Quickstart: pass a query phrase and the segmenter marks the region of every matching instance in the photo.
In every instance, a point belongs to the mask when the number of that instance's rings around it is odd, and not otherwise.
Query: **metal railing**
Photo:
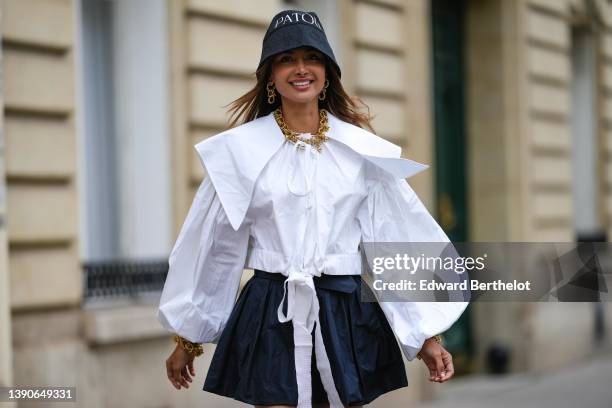
[[[83,297],[84,303],[90,303],[113,301],[131,301],[136,302],[159,299],[168,271],[168,260],[157,261],[111,260],[109,261],[92,261],[83,263],[82,267],[83,277]]]

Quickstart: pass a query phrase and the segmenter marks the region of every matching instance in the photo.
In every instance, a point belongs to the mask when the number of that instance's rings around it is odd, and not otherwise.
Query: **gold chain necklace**
[[[300,142],[312,145],[320,154],[321,150],[321,145],[330,138],[326,134],[329,130],[327,114],[326,110],[322,109],[319,110],[319,117],[320,117],[318,130],[314,133],[312,137],[307,139],[300,137],[298,132],[289,129],[283,118],[282,113],[280,108],[277,108],[274,112],[274,116],[278,124],[286,139],[287,140],[295,144]],[[298,145],[299,148],[304,148],[304,145]]]

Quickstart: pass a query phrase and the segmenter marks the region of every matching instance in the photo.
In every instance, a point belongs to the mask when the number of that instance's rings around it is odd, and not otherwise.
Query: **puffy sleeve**
[[[361,242],[450,242],[447,235],[433,218],[411,187],[404,179],[394,177],[380,169],[372,169],[373,174],[367,181],[368,194],[357,212],[362,233]],[[461,315],[469,302],[442,302],[378,301],[400,343],[403,352],[408,361],[413,360],[421,349],[426,339],[447,330]]]
[[[238,230],[234,230],[229,222],[209,177],[206,177],[200,185],[169,257],[169,270],[162,293],[158,310],[158,319],[164,328],[193,342],[216,343],[225,326],[234,304],[245,262],[248,244],[249,232],[248,224],[244,223]]]

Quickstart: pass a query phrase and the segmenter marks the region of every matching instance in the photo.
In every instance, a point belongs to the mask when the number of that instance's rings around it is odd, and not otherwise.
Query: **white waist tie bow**
[[[314,283],[313,276],[321,276],[324,264],[318,261],[316,250],[317,237],[316,230],[317,224],[314,191],[312,187],[312,180],[316,167],[312,163],[314,155],[318,154],[312,147],[306,148],[306,144],[300,141],[295,144],[299,166],[294,165],[289,173],[288,188],[291,193],[300,196],[307,196],[307,219],[304,233],[290,263],[288,271],[288,278],[283,282],[284,294],[277,311],[279,322],[285,322],[292,321],[294,336],[294,350],[298,396],[298,408],[312,408],[312,398],[311,362],[312,354],[312,331],[315,327],[315,351],[316,365],[331,408],[343,408],[344,406],[339,397],[333,380],[329,359],[326,352],[319,321],[319,304]],[[304,253],[304,245],[311,242],[315,245],[312,265],[305,265],[308,260]],[[306,169],[306,159],[310,162],[311,171],[308,176]],[[287,313],[283,314],[283,304],[287,296]],[[301,186],[296,188],[295,184],[300,182]],[[308,150],[310,154],[304,151]]]

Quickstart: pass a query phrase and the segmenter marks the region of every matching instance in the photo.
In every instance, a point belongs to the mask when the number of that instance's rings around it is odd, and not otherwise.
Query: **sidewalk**
[[[602,357],[583,361],[555,372],[539,374],[516,374],[502,377],[482,376],[473,376],[469,378],[450,380],[440,392],[440,398],[434,402],[417,404],[414,408],[544,408],[612,408],[612,355],[607,354]]]
[[[444,384],[434,384],[438,387],[439,399],[428,403],[410,403],[397,398],[382,398],[369,404],[365,408],[612,408],[612,353],[608,352],[598,359],[584,360],[569,367],[543,374],[514,374],[500,377],[484,375],[456,378]],[[252,407],[242,403],[206,392],[206,406],[210,408]]]

